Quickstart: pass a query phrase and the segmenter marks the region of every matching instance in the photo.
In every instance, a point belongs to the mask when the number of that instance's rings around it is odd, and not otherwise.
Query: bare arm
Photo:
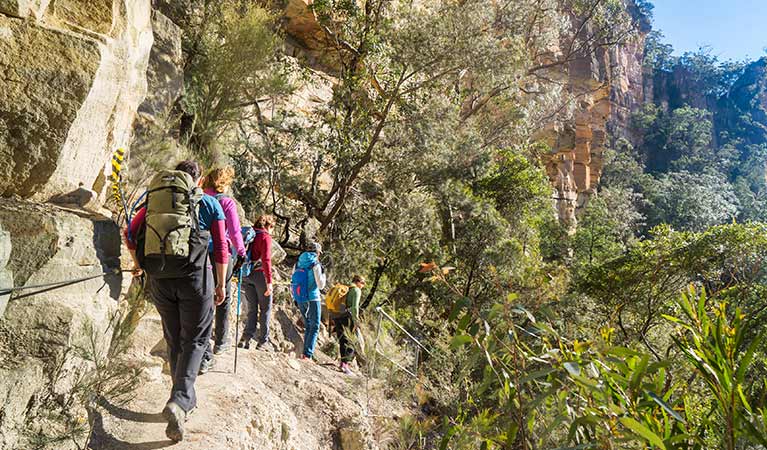
[[[129,249],[129,252],[133,262],[132,273],[133,276],[136,277],[143,275],[143,271],[138,261],[137,254],[135,249]]]
[[[216,305],[220,305],[224,301],[225,297],[225,290],[227,281],[226,277],[227,273],[227,264],[222,264],[217,262],[215,263],[216,279],[218,282],[215,288],[215,296],[214,301]]]
[[[214,258],[217,284],[215,290],[214,303],[218,305],[222,304],[225,299],[225,283],[227,282],[226,275],[229,259],[229,251],[228,244],[225,238],[225,224],[224,220],[215,220],[210,228],[214,246]]]

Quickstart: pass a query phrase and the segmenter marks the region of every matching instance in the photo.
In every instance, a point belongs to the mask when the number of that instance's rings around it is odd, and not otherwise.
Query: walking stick
[[[241,297],[242,273],[242,268],[240,268],[238,275],[238,284],[236,318],[235,348],[234,365],[234,373],[236,375],[239,338],[240,313]]]

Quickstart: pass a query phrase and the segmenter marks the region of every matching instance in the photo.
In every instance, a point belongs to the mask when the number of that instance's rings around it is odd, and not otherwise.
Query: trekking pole
[[[236,375],[239,338],[240,313],[241,297],[242,273],[242,268],[240,268],[238,275],[238,284],[236,318],[235,348],[234,365],[234,373]]]

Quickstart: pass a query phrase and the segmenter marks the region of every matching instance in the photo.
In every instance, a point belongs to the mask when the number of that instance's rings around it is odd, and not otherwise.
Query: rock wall
[[[337,73],[340,65],[335,52],[328,52],[327,49],[333,46],[325,31],[320,25],[314,11],[309,7],[313,0],[286,0],[283,13],[283,25],[287,35],[285,53],[290,56],[300,59],[304,65],[332,74]]]
[[[717,133],[730,130],[738,130],[738,136],[745,140],[748,144],[761,145],[767,143],[767,95],[767,56],[747,65],[743,73],[733,85],[728,93],[717,101],[717,106],[713,110],[715,114],[715,125]]]
[[[136,111],[147,92],[146,70],[153,41],[150,1],[146,0],[76,0],[38,1],[0,0],[0,91],[0,196],[18,195],[35,200],[49,200],[53,195],[69,193],[81,186],[102,192],[104,173],[114,148],[129,145]]]
[[[13,286],[13,272],[7,267],[10,259],[11,251],[11,245],[10,234],[0,226],[0,289],[7,288]],[[11,294],[0,295],[0,320],[3,316]]]
[[[629,122],[631,113],[645,101],[645,76],[643,64],[645,34],[649,31],[649,24],[638,19],[639,33],[629,42],[606,51],[600,48],[587,51],[575,58],[565,69],[570,94],[575,100],[575,109],[572,120],[565,123],[547,139],[552,150],[546,163],[546,171],[555,188],[555,205],[560,222],[573,234],[577,225],[577,214],[584,206],[599,184],[603,166],[602,158],[605,148],[621,137],[632,138],[629,134]]]
[[[149,0],[0,0],[0,288],[29,286],[82,278],[127,266],[118,227],[110,218],[81,209],[99,210],[104,201],[111,154],[118,147],[129,148],[136,134],[137,116],[149,121],[167,113],[183,87],[180,28],[153,9]],[[74,374],[89,370],[90,363],[74,355],[66,358],[66,368],[55,367],[60,355],[87,343],[93,333],[110,342],[109,324],[128,282],[118,273],[23,298],[0,296],[0,448],[32,448],[28,434],[49,431],[55,435],[58,422],[46,420],[47,399],[70,392]],[[76,439],[48,447],[59,449],[75,448]],[[82,414],[81,405],[72,404],[70,409]],[[59,379],[55,374],[62,371],[71,374]],[[45,201],[74,205],[55,206]]]
[[[68,392],[71,379],[52,379],[58,355],[68,349],[84,347],[94,335],[109,339],[106,333],[112,312],[116,310],[124,279],[121,275],[108,275],[73,285],[23,298],[14,297],[7,304],[0,325],[0,400],[3,412],[0,416],[0,448],[31,448],[25,439],[28,432],[33,431],[40,417],[46,413],[42,400],[52,392]],[[0,234],[0,259],[8,263],[0,273],[14,276],[12,285],[19,287],[44,284],[92,276],[120,267],[120,236],[116,225],[110,220],[79,211],[75,213],[58,207],[6,199],[0,201],[0,228],[6,230]],[[95,334],[88,336],[88,324],[92,325]],[[62,449],[71,448],[72,443],[55,447]]]

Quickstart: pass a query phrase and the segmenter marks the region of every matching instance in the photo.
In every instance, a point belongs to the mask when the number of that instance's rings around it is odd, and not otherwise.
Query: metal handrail
[[[379,306],[375,310],[381,314],[394,324],[407,336],[421,348],[425,351],[430,355],[433,355],[432,352],[413,336],[400,324],[393,318],[388,314]]]
[[[406,373],[413,378],[417,379],[418,366],[420,362],[419,348],[425,350],[430,356],[433,353],[427,348],[392,317],[388,314],[379,306],[374,309],[379,314],[376,329],[376,334],[375,341],[373,345],[373,351],[387,361],[397,368]],[[379,343],[382,321],[384,317],[393,323],[397,327],[411,340],[418,346],[415,349],[415,372],[410,370],[399,363],[391,359],[379,349]],[[365,385],[367,399],[365,411],[365,415],[369,417],[374,417],[369,414],[370,408],[370,396],[369,389],[370,377],[366,377]],[[376,360],[374,357],[370,369],[370,374],[375,374],[375,364]]]

